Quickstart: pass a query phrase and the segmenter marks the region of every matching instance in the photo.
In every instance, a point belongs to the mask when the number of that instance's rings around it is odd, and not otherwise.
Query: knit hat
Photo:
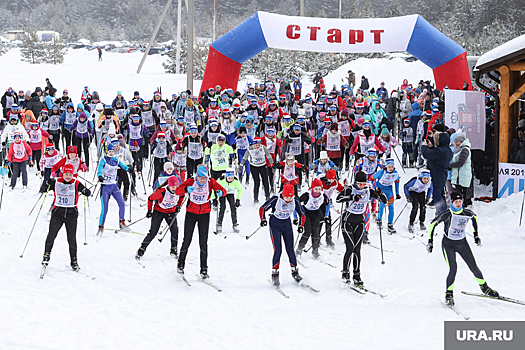
[[[64,174],[66,173],[70,174],[74,174],[74,166],[71,164],[66,164],[63,168],[62,170]]]
[[[114,144],[109,143],[107,146],[106,150],[109,151],[111,150],[115,151],[115,149],[113,145]]]
[[[348,116],[348,114],[349,114],[347,109],[346,108],[342,110],[341,113],[342,117],[344,114],[344,116]]]
[[[87,119],[87,114],[86,116],[85,112],[81,112],[79,115],[79,118],[86,119]]]
[[[330,127],[330,130],[334,130],[338,131],[338,123],[337,122],[333,123]]]
[[[389,134],[389,131],[386,125],[383,125],[381,132],[381,134],[386,136],[387,135]]]
[[[67,148],[67,154],[74,153],[76,154],[77,152],[77,147],[72,145],[68,147]]]
[[[363,124],[364,123],[364,119],[362,118],[358,118],[357,123],[358,124]]]
[[[320,159],[328,159],[328,156],[326,151],[321,151],[320,154]]]
[[[293,128],[295,129],[293,130],[301,130],[302,128],[302,126],[300,124],[296,123]]]
[[[165,162],[163,166],[163,170],[166,171],[168,170],[166,169],[173,169],[174,167],[172,162]]]
[[[194,123],[192,123],[189,125],[189,129],[191,133],[193,131],[197,132],[198,130],[198,128],[196,124]]]
[[[158,138],[166,138],[166,137],[165,133],[161,131],[162,132],[158,132],[157,137]]]
[[[293,153],[286,153],[285,159],[288,160],[295,160],[295,157]]]
[[[326,176],[327,179],[334,179],[336,178],[336,174],[335,170],[331,169],[327,171]]]
[[[367,121],[363,122],[363,128],[368,127],[372,128],[371,127],[371,125],[370,121]]]
[[[247,132],[246,127],[242,126],[241,126],[238,131],[239,134],[244,133],[246,133]]]
[[[331,123],[332,122],[330,118],[324,118],[323,122],[326,123]]]
[[[458,142],[463,143],[466,139],[465,135],[464,134],[460,134],[455,137],[454,142]]]
[[[358,171],[355,176],[355,181],[361,183],[363,183],[367,181],[367,177],[365,173],[362,171]]]
[[[111,124],[109,127],[108,131],[108,135],[112,135],[116,134],[116,129],[114,124]]]
[[[293,197],[294,195],[294,186],[290,184],[287,184],[283,186],[283,190],[282,193],[283,197]]]
[[[410,123],[410,119],[406,118],[405,118],[403,122],[406,123]]]
[[[17,137],[21,139],[22,137],[20,132],[15,132],[13,136],[13,139],[17,138]]]
[[[369,150],[368,148],[366,155],[367,157],[371,156],[376,157],[377,155],[377,153],[375,149],[374,148],[370,148]]]
[[[255,137],[254,139],[253,137],[253,142],[256,143],[261,143],[262,141],[263,140],[259,137]]]
[[[170,187],[174,186],[178,186],[180,183],[179,179],[175,176],[170,176],[168,179],[168,186]]]
[[[27,90],[25,93],[26,96],[31,96],[32,92],[31,90]]]
[[[395,163],[394,159],[390,158],[389,158],[385,160],[385,165],[387,166],[391,165],[394,166],[395,164]]]
[[[313,189],[315,187],[320,187],[322,188],[323,186],[321,180],[317,178],[315,178],[312,182],[310,188],[311,189]]]
[[[450,196],[450,201],[451,203],[454,202],[454,201],[459,199],[463,200],[461,193],[457,192],[452,192]]]
[[[197,170],[197,176],[203,177],[207,177],[208,175],[208,168],[207,170],[206,166],[199,166]]]

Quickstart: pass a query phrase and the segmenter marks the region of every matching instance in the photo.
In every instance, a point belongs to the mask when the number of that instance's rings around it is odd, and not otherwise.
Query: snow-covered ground
[[[84,245],[84,200],[80,199],[77,241],[79,262],[83,272],[96,280],[68,271],[69,257],[64,228],[57,237],[45,278],[40,281],[41,262],[48,225],[46,214],[52,199],[47,198],[39,215],[40,201],[32,215],[27,215],[38,198],[39,178],[29,170],[29,190],[7,192],[7,177],[0,214],[0,349],[265,349],[288,348],[311,349],[443,349],[444,320],[461,320],[457,315],[441,306],[448,269],[439,248],[443,226],[438,227],[434,253],[428,255],[423,244],[428,236],[411,240],[395,235],[383,235],[384,248],[394,252],[385,252],[382,266],[380,250],[366,246],[362,248],[362,276],[368,288],[389,295],[384,299],[371,295],[359,295],[345,287],[341,281],[343,239],[335,233],[336,251],[321,250],[322,260],[338,267],[333,268],[304,253],[302,261],[308,268],[299,267],[307,283],[321,290],[318,295],[296,285],[289,273],[286,252],[281,258],[281,287],[291,297],[285,300],[268,282],[271,270],[272,245],[267,228],[263,228],[249,240],[244,239],[259,227],[258,207],[252,204],[252,186],[243,193],[239,210],[241,235],[233,233],[228,212],[224,222],[225,238],[209,233],[209,272],[212,281],[224,290],[220,293],[199,281],[195,276],[199,271],[198,237],[194,237],[187,259],[186,275],[192,285],[187,287],[176,274],[176,263],[169,255],[169,239],[153,241],[142,260],[146,268],[141,268],[133,258],[144,236],[107,231],[98,243],[95,238],[100,212],[100,201],[90,197],[86,218],[87,245]],[[134,73],[141,55],[104,54],[104,63],[98,63],[96,53],[84,51],[85,59],[73,51],[62,66],[34,66],[16,61],[13,50],[0,58],[2,86],[27,89],[39,85],[48,77],[59,88],[68,87],[77,104],[82,86],[87,85],[101,92],[103,101],[113,98],[117,89],[122,89],[127,97],[135,90],[153,92],[158,85],[175,90],[184,78],[162,74],[159,56],[149,56],[141,76]],[[468,238],[479,265],[490,286],[510,297],[525,299],[524,255],[525,235],[518,225],[522,196],[515,195],[490,204],[476,202],[473,208],[478,214],[483,247],[479,248]],[[477,283],[464,263],[460,262],[455,286],[457,306],[473,320],[523,320],[523,306],[488,300],[461,295],[460,290],[479,292]],[[145,216],[144,201],[132,198],[132,221]],[[106,227],[116,228],[118,223],[116,203],[111,199]],[[406,208],[396,225],[399,233],[405,234],[410,208]],[[149,220],[145,219],[133,226],[133,230],[145,234],[149,229]],[[35,219],[37,223],[23,258],[19,258]],[[179,249],[182,241],[184,211],[179,214]],[[379,246],[379,231],[373,224],[370,239]],[[356,73],[373,76],[378,62],[370,61],[370,70]],[[408,169],[406,174],[398,167],[404,184],[416,171]],[[396,202],[396,216],[406,203],[404,198]],[[137,192],[142,199],[147,199],[140,181]],[[434,214],[430,209],[426,224]],[[93,172],[85,177],[93,180]]]

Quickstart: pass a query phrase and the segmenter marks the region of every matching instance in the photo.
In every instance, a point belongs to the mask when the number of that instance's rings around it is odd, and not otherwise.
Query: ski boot
[[[453,291],[452,290],[448,290],[446,291],[445,300],[445,304],[449,306],[454,306],[455,304],[453,295]]]
[[[332,240],[331,236],[328,236],[327,234],[326,243],[326,244],[329,248],[334,249],[335,249],[335,245]]]
[[[363,238],[363,244],[369,244],[371,243],[368,237],[369,234],[368,231],[364,231]]]
[[[347,164],[349,163],[345,164],[345,172],[348,172],[349,170],[349,164]]]
[[[209,275],[207,273],[207,269],[205,268],[201,268],[200,273],[201,280],[202,279],[208,279],[209,277]]]
[[[358,287],[363,287],[364,284],[360,276],[360,272],[354,272],[353,281],[354,285]]]
[[[425,224],[420,222],[420,230],[426,231],[427,229],[425,225]]]
[[[347,271],[343,270],[342,273],[342,278],[345,284],[346,283],[350,283],[351,281],[350,275],[349,271]]]
[[[217,234],[221,234],[222,232],[222,224],[217,224],[216,231]]]
[[[397,232],[394,227],[392,223],[388,223],[388,232],[390,235],[394,234],[398,233]]]
[[[274,269],[273,268],[271,277],[272,283],[275,287],[279,287],[280,286],[279,277],[279,271],[278,269]]]
[[[98,236],[96,237],[101,237],[103,233],[104,230],[104,226],[103,225],[99,225],[99,227],[96,235]]]
[[[50,257],[50,252],[45,252],[43,256],[42,265],[47,267],[49,263]]]
[[[180,265],[178,265],[177,268],[177,273],[184,275],[184,266]]]
[[[71,257],[71,261],[70,263],[71,269],[76,272],[80,271],[80,266],[79,268],[77,257],[73,257],[72,259]]]
[[[313,248],[312,251],[312,255],[314,259],[316,259],[320,258],[320,256],[318,248]]]
[[[413,234],[414,232],[414,227],[413,223],[409,223],[408,227],[408,231]]]
[[[298,248],[297,246],[296,253],[295,251],[297,257],[299,258],[301,255],[303,251],[304,247],[304,245],[300,243],[299,242]]]
[[[125,219],[121,219],[123,220],[120,220],[119,227],[119,231],[124,232],[131,232],[131,230],[125,223]]]
[[[297,267],[293,267],[291,272],[292,276],[297,283],[300,283],[303,278],[299,275],[299,272]]]
[[[376,222],[377,224],[377,214],[376,213],[372,213],[372,222]]]
[[[380,230],[382,227],[382,222],[379,218],[377,221],[377,225]]]
[[[136,192],[135,188],[132,188],[131,191],[131,195],[133,196],[137,196],[137,192]]]
[[[259,202],[259,200],[258,199],[254,199],[254,204],[258,204]]]
[[[137,260],[140,260],[143,256],[145,252],[145,249],[141,247],[140,247],[137,252],[135,256],[136,261]]]
[[[488,286],[486,282],[484,284],[480,285],[480,287],[483,293],[488,296],[495,298],[499,298],[499,293]]]
[[[123,196],[124,202],[127,202],[128,198],[128,194],[124,194]]]
[[[240,233],[239,224],[233,224],[233,231],[236,233]]]
[[[177,247],[172,247],[170,250],[170,256],[175,258],[178,259],[178,254]]]

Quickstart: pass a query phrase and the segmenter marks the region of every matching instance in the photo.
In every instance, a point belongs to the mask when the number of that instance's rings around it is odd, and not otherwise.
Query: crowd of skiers
[[[383,81],[377,90],[371,89],[364,75],[360,88],[354,88],[355,76],[349,71],[348,84],[328,91],[324,88],[314,89],[314,96],[302,91],[301,79],[273,81],[271,77],[259,84],[248,83],[242,92],[226,87],[209,87],[196,97],[188,90],[164,99],[160,91],[153,92],[151,99],[143,99],[137,90],[129,100],[124,98],[122,91],[117,91],[115,98],[102,102],[99,94],[85,86],[76,108],[66,89],[59,98],[54,87],[17,93],[10,87],[2,98],[4,121],[1,125],[4,167],[11,178],[11,188],[15,188],[20,173],[23,187],[28,186],[27,165],[33,167],[42,178],[41,192],[54,191],[54,200],[43,262],[47,267],[54,240],[61,226],[66,226],[73,270],[79,270],[75,241],[78,196],[99,193],[102,207],[97,235],[102,237],[110,198],[114,198],[119,206],[119,231],[129,231],[124,219],[126,201],[130,195],[136,196],[139,179],[145,189],[151,187],[153,193],[149,196],[146,217],[151,219],[151,228],[135,255],[139,262],[165,220],[169,226],[171,237],[171,255],[178,258],[178,272],[183,274],[186,258],[196,225],[198,225],[201,277],[208,278],[207,243],[212,210],[217,209],[216,232],[221,233],[227,203],[230,209],[233,230],[240,233],[237,213],[244,186],[253,180],[253,203],[258,203],[264,192],[264,200],[259,211],[261,226],[269,225],[274,251],[272,263],[272,281],[278,286],[282,240],[288,256],[294,279],[299,282],[298,260],[310,238],[314,258],[320,258],[321,238],[324,234],[327,248],[334,248],[332,232],[338,219],[346,246],[342,276],[345,281],[362,287],[360,244],[369,242],[370,223],[375,222],[380,228],[385,220],[389,234],[396,234],[394,206],[403,193],[412,208],[407,229],[413,234],[417,217],[421,231],[425,229],[426,205],[435,206],[439,218],[431,225],[451,219],[440,214],[447,211],[444,190],[449,179],[448,193],[462,199],[462,207],[471,204],[468,190],[471,179],[468,139],[443,125],[444,103],[441,92],[422,80],[415,88],[405,80],[399,88],[388,92]],[[395,165],[394,156],[403,168],[418,166],[419,174],[400,187],[400,175]],[[95,169],[98,191],[90,190],[80,172],[87,173],[91,167]],[[184,234],[179,252],[177,215],[185,203]],[[301,237],[295,250],[292,222]],[[335,203],[341,203],[339,217],[331,219]],[[91,143],[96,144],[96,155],[91,155]],[[323,82],[319,74],[314,82],[320,86]],[[396,145],[401,145],[401,159],[396,152]],[[333,202],[334,191],[339,193]]]

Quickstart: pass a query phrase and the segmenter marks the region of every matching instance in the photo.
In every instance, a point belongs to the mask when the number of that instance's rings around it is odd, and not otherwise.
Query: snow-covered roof
[[[508,56],[519,56],[523,50],[525,55],[525,35],[522,35],[505,43],[489,51],[481,56],[477,62],[475,70],[480,70],[495,64],[500,60]]]

